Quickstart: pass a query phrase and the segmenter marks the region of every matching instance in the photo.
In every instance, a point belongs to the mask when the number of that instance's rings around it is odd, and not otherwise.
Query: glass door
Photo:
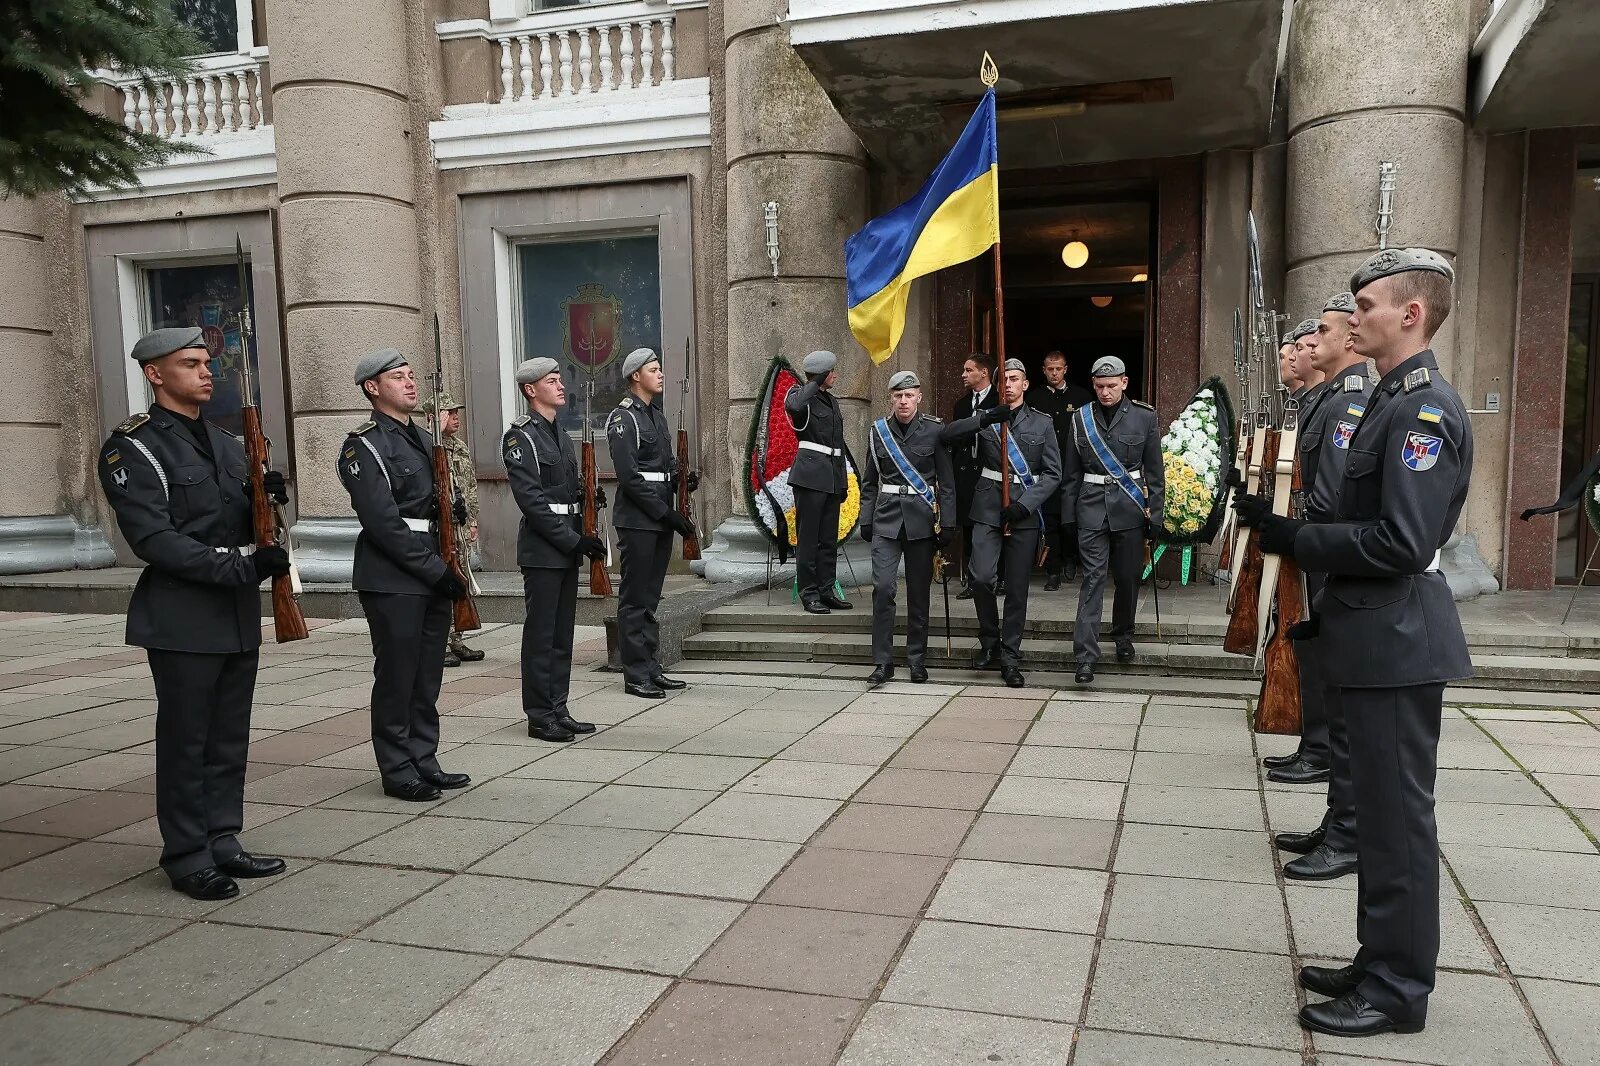
[[[1570,303],[1565,389],[1561,482],[1563,486],[1580,473],[1600,446],[1600,369],[1595,365],[1600,338],[1600,274],[1574,275]],[[1580,506],[1558,516],[1555,575],[1559,583],[1574,584],[1586,565],[1600,565],[1600,560],[1590,563],[1598,540],[1585,514],[1586,506]],[[1584,584],[1600,584],[1600,573],[1588,573]]]
[[[236,436],[242,433],[240,378],[241,362],[245,357],[237,313],[242,303],[236,263],[231,259],[225,262],[153,266],[142,268],[144,329],[149,330],[171,327],[200,326],[210,353],[214,388],[212,400],[201,409],[203,417]],[[261,379],[254,335],[248,353],[256,395],[252,399],[259,403]],[[258,321],[251,292],[252,322]],[[252,287],[247,269],[247,287]]]

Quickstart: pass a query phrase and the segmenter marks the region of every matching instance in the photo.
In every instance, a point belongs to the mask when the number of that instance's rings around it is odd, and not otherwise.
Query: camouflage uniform
[[[461,437],[446,433],[442,439],[449,458],[452,485],[463,500],[467,511],[467,525],[460,532],[466,547],[467,562],[472,568],[477,569],[478,547],[476,540],[466,541],[466,536],[477,526],[479,518],[479,503],[473,462],[467,444]],[[466,647],[460,634],[452,627],[450,632],[446,660],[446,666],[457,666],[462,661],[480,661],[484,653]],[[446,411],[464,409],[447,392],[440,396],[439,407]],[[419,410],[434,424],[435,405],[432,398],[421,404]]]

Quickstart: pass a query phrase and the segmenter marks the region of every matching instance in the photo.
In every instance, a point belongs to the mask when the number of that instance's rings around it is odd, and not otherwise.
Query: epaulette
[[[1422,367],[1407,374],[1404,380],[1404,389],[1408,393],[1418,388],[1426,387],[1431,384],[1431,374],[1428,368]]]
[[[523,414],[512,420],[512,425],[516,427],[521,427],[526,425],[532,420],[531,415]]]
[[[942,423],[942,419],[940,417],[925,413],[921,415],[921,419],[935,423]]]
[[[1368,378],[1363,375],[1352,374],[1347,376],[1343,379],[1343,391],[1360,391],[1367,387],[1369,383]]]
[[[634,404],[634,399],[630,394],[629,396],[625,396],[619,401],[618,406],[621,407],[632,407]]]
[[[140,412],[131,415],[113,430],[114,434],[128,435],[150,421],[148,413]]]
[[[1140,400],[1134,399],[1130,401],[1133,405],[1153,412],[1156,409],[1152,405]]]
[[[350,430],[351,435],[362,435],[377,427],[375,420],[369,420]]]

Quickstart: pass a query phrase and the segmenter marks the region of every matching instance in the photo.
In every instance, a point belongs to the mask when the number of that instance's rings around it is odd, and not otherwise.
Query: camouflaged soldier
[[[448,392],[440,394],[438,408],[445,413],[438,426],[449,461],[452,485],[464,505],[468,517],[461,534],[468,543],[468,557],[476,558],[478,545],[479,505],[474,463],[462,434],[462,411],[465,405],[455,402]],[[446,668],[458,667],[463,662],[476,662],[485,659],[485,652],[467,647],[461,635],[452,624],[444,662]],[[418,408],[432,425],[435,418],[435,401],[430,398]]]
[[[1440,567],[1440,550],[1451,536],[1468,495],[1474,441],[1465,406],[1441,373],[1429,343],[1451,309],[1454,272],[1443,257],[1427,249],[1389,249],[1372,256],[1351,279],[1357,307],[1350,321],[1355,352],[1373,359],[1382,376],[1347,442],[1343,476],[1330,522],[1312,522],[1275,515],[1261,496],[1240,497],[1240,520],[1259,529],[1262,550],[1292,557],[1301,567],[1328,575],[1314,609],[1323,661],[1360,664],[1335,682],[1348,727],[1351,776],[1358,822],[1358,951],[1352,964],[1341,968],[1303,966],[1299,980],[1305,988],[1334,998],[1301,1009],[1301,1024],[1316,1031],[1351,1037],[1422,1030],[1435,978],[1439,941],[1439,866],[1434,790],[1445,685],[1472,675],[1472,664],[1452,593]]]

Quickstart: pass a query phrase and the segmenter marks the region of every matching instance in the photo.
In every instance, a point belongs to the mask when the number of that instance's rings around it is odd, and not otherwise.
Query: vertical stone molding
[[[423,364],[431,359],[431,339],[423,328],[421,269],[414,181],[406,5],[387,0],[272,0],[272,100],[278,147],[279,235],[286,323],[286,353],[291,387],[300,525],[312,541],[301,569],[311,580],[348,580],[356,526],[334,467],[335,450],[349,429],[366,418],[368,408],[350,378],[356,360],[368,351],[392,345]]]

